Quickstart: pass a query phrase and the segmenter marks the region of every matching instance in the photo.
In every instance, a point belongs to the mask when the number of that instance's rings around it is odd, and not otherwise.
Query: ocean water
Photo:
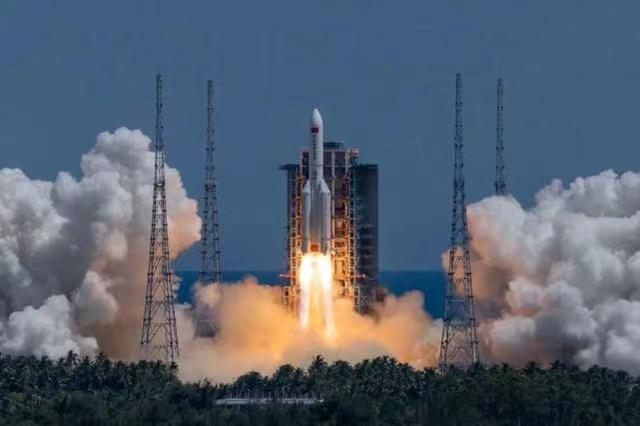
[[[443,317],[446,276],[442,271],[382,271],[380,275],[380,283],[396,296],[407,292],[416,290],[422,292],[425,298],[424,309],[434,317]],[[249,276],[255,276],[259,283],[275,285],[283,283],[277,271],[224,271],[224,282],[238,282]],[[182,281],[177,296],[177,301],[181,303],[190,303],[193,298],[193,287],[198,277],[198,271],[175,271],[175,273]]]

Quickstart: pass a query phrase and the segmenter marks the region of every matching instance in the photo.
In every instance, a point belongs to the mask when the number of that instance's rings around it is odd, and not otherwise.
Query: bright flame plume
[[[301,328],[322,331],[327,338],[331,338],[335,336],[335,327],[333,307],[333,277],[332,264],[330,255],[318,253],[307,253],[302,256],[298,279],[300,291],[299,321]]]

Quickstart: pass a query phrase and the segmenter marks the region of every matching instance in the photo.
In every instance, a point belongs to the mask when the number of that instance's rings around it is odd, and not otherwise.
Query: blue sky
[[[384,269],[435,269],[447,245],[450,209],[454,78],[457,71],[464,73],[464,128],[468,198],[473,202],[491,193],[494,173],[495,112],[495,79],[500,71],[505,79],[505,131],[508,189],[525,204],[530,204],[536,191],[556,176],[565,180],[611,168],[617,171],[638,170],[637,98],[640,93],[640,33],[637,29],[640,3],[636,2],[541,0],[535,2],[493,1],[305,1],[247,2],[115,0],[107,2],[3,0],[0,4],[0,167],[20,167],[33,178],[52,179],[60,169],[78,173],[80,155],[92,147],[97,133],[123,126],[139,128],[152,136],[154,75],[161,71],[165,77],[168,162],[180,169],[191,196],[201,199],[206,78],[216,79],[218,164],[224,268],[229,269],[277,269],[282,265],[284,249],[284,177],[276,166],[295,160],[306,139],[307,118],[315,106],[323,113],[326,136],[360,148],[363,161],[380,164],[381,262]],[[188,268],[197,265],[193,253],[180,260],[177,267]]]

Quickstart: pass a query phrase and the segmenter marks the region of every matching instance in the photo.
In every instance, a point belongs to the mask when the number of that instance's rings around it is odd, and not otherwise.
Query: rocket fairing
[[[311,117],[310,128],[310,135],[311,145],[309,155],[308,178],[302,190],[302,210],[303,214],[302,233],[302,249],[303,253],[313,252],[328,253],[330,248],[331,230],[331,193],[323,177],[323,158],[324,154],[323,131],[323,121],[318,109],[314,109]]]

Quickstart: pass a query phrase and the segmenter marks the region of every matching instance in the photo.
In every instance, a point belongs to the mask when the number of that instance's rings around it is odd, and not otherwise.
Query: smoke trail
[[[640,174],[628,172],[619,176],[611,171],[606,171],[596,176],[575,179],[566,189],[558,179],[537,194],[535,206],[526,210],[512,197],[492,197],[470,206],[469,217],[472,241],[475,289],[485,353],[493,360],[520,363],[533,359],[543,362],[560,359],[576,362],[586,367],[594,364],[640,372],[640,263]]]
[[[81,162],[82,178],[77,180],[67,172],[60,172],[54,182],[32,180],[17,169],[0,169],[0,327],[0,351],[12,353],[32,353],[58,356],[69,350],[90,354],[98,348],[117,358],[132,359],[137,353],[144,293],[149,234],[154,162],[153,153],[149,150],[150,140],[139,131],[121,128],[112,133],[105,132],[98,135],[95,147],[83,157]],[[196,202],[188,198],[177,170],[168,168],[166,174],[171,253],[174,257],[199,238],[200,221],[196,212]]]

